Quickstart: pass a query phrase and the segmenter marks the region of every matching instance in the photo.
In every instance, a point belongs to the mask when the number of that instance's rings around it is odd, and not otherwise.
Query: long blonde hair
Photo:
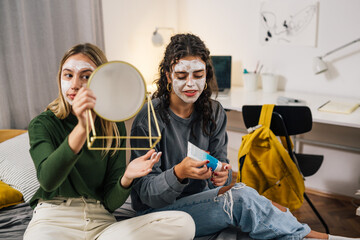
[[[88,57],[97,67],[109,61],[104,54],[98,47],[94,45],[89,43],[84,44],[79,44],[74,46],[67,51],[63,57],[60,64],[57,76],[58,90],[58,97],[47,106],[46,110],[50,110],[60,119],[65,119],[70,114],[71,110],[71,105],[65,100],[61,90],[61,80],[62,68],[67,59],[72,56],[80,53]],[[107,136],[113,136],[117,137],[120,135],[119,131],[115,122],[111,122],[100,118],[100,126],[103,133]],[[103,147],[107,148],[103,152],[104,156],[109,153],[110,148],[113,143],[113,139],[110,138],[103,141]],[[120,147],[120,142],[119,138],[115,138],[115,147]],[[114,155],[117,151],[113,151],[111,155]]]

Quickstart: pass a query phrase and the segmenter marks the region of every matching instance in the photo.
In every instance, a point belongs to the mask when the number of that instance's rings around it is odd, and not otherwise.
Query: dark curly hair
[[[213,92],[217,95],[218,89],[212,64],[210,56],[210,52],[203,42],[197,35],[189,34],[178,34],[171,37],[171,41],[166,48],[163,60],[162,61],[159,66],[160,78],[154,81],[158,87],[152,98],[160,98],[161,102],[157,109],[162,119],[168,124],[169,120],[168,109],[170,105],[170,93],[167,89],[167,81],[166,72],[170,73],[172,70],[174,65],[181,59],[188,56],[200,57],[206,63],[206,78],[207,88],[203,90],[203,91],[197,100],[194,104],[195,112],[200,113],[197,118],[192,122],[192,135],[193,133],[193,128],[196,122],[202,121],[202,126],[203,132],[207,135],[211,135],[217,126],[212,116],[212,105],[210,99]]]

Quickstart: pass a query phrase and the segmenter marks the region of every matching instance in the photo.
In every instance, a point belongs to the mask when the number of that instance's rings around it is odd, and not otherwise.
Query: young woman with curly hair
[[[302,224],[285,208],[259,195],[257,191],[240,183],[231,186],[231,166],[227,158],[226,114],[220,103],[210,97],[217,90],[209,51],[202,40],[193,34],[178,34],[172,37],[159,68],[160,78],[156,80],[157,88],[152,100],[157,116],[162,137],[161,141],[156,145],[155,150],[163,152],[160,161],[156,163],[148,175],[135,179],[131,195],[133,208],[141,215],[146,213],[173,210],[179,210],[187,212],[193,217],[196,227],[196,236],[210,235],[231,226],[239,227],[243,232],[250,232],[250,236],[256,239],[299,239],[308,238],[327,239],[336,237],[313,231],[306,224]],[[209,161],[197,161],[186,156],[188,143],[189,142],[208,152],[222,163],[221,171],[214,172],[206,166]],[[149,136],[147,106],[144,106],[134,121],[132,127],[132,136]],[[131,140],[132,147],[143,147],[149,142],[142,142],[138,140]],[[139,150],[133,150],[131,159],[135,159],[144,153]],[[156,132],[153,119],[151,132]]]

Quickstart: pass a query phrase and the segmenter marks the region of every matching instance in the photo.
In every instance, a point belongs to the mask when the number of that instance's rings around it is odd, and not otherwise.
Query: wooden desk
[[[261,89],[253,92],[247,92],[241,87],[232,87],[232,88],[227,96],[219,95],[217,99],[225,109],[230,110],[242,111],[242,105],[254,105],[273,104],[282,105],[277,103],[277,98],[281,96],[298,99],[304,101],[299,103],[291,103],[286,105],[307,105],[311,110],[314,123],[320,123],[357,128],[360,128],[360,107],[350,114],[329,113],[318,111],[318,107],[330,100],[342,102],[358,101],[360,104],[360,98],[357,99],[345,98],[330,96],[296,92],[280,91],[273,93],[264,93]]]

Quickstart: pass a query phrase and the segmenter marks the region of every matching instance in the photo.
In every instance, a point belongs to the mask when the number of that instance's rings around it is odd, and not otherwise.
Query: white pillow
[[[6,183],[19,191],[23,194],[24,201],[28,203],[39,187],[35,167],[29,152],[30,147],[28,133],[25,133],[17,136],[1,143],[0,144],[0,180]]]

